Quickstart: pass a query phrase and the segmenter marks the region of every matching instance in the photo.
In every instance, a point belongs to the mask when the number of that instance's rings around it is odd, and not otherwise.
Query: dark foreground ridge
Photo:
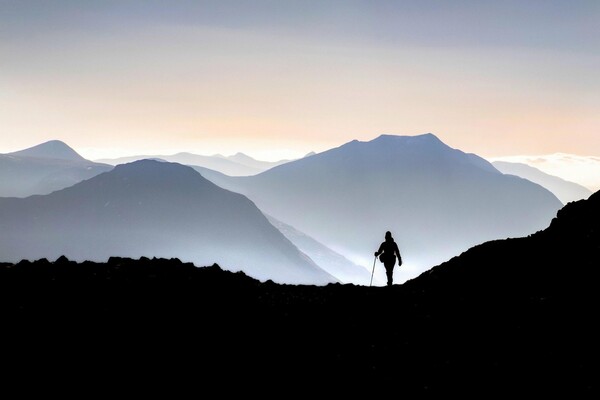
[[[576,395],[598,391],[598,325],[600,246],[600,197],[597,193],[587,200],[568,204],[546,230],[527,237],[489,242],[468,251],[406,283],[388,288],[333,284],[325,286],[284,285],[254,280],[244,274],[224,271],[219,266],[199,267],[172,259],[138,259],[112,258],[106,263],[73,263],[63,257],[53,262],[43,260],[0,265],[0,314],[3,324],[4,363],[14,370],[77,381],[113,383],[119,380],[148,388],[164,383],[174,388],[243,387],[243,391],[262,391],[285,384],[282,396],[300,388],[382,390],[403,394],[419,392],[450,393],[541,395],[561,392]]]

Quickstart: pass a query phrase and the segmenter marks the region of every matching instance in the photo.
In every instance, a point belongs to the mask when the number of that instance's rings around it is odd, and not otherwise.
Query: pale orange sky
[[[584,155],[600,155],[600,42],[598,2],[528,2],[506,2],[506,7],[459,1],[450,6],[441,2],[331,1],[309,9],[294,0],[285,5],[260,1],[251,9],[236,1],[202,2],[192,7],[189,2],[153,3],[108,1],[100,5],[75,7],[73,2],[59,1],[50,6],[26,2],[0,3],[0,72],[0,153],[18,150],[52,139],[63,140],[90,159],[137,154],[168,154],[185,151],[201,154],[231,154],[241,151],[264,161],[299,157],[311,151],[323,151],[354,139],[369,140],[381,134],[413,135],[432,132],[450,146],[486,157],[563,152]]]

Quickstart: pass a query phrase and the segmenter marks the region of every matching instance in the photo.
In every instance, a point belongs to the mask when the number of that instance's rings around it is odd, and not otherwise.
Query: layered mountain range
[[[360,265],[370,265],[386,231],[391,231],[399,244],[405,264],[397,273],[396,280],[401,282],[474,246],[488,240],[524,236],[545,228],[562,204],[553,193],[539,185],[515,176],[503,174],[483,158],[449,147],[432,134],[415,136],[382,135],[368,142],[353,141],[333,149],[275,167],[254,176],[232,177],[206,170],[202,174],[222,187],[247,195],[264,212],[296,228]]]
[[[225,190],[208,181],[191,168],[180,164],[146,160],[120,165],[110,171],[47,195],[22,198],[0,198],[0,253],[4,261],[44,258],[55,259],[62,255],[77,260],[105,261],[111,256],[134,257],[176,257],[203,265],[218,263],[231,270],[242,270],[254,278],[285,283],[301,283],[324,284],[338,280],[320,268],[277,230],[254,204],[242,195]]]
[[[157,159],[189,165],[198,166],[210,169],[232,176],[243,176],[254,175],[269,169],[275,166],[288,162],[288,160],[283,160],[272,162],[257,160],[243,153],[239,152],[231,156],[225,156],[218,154],[209,156],[196,154],[187,152],[181,152],[176,154],[166,155],[141,155],[107,159],[95,160],[98,162],[114,165],[136,161],[144,159]]]
[[[301,159],[272,163],[255,160],[241,153],[231,156],[202,156],[186,153],[171,156],[194,169],[207,179],[221,187],[249,198],[272,226],[306,258],[335,280],[345,283],[368,284],[372,271],[375,285],[385,282],[385,275],[372,256],[388,230],[393,233],[403,253],[404,265],[395,271],[395,282],[401,283],[479,243],[489,240],[524,236],[545,228],[562,204],[587,195],[578,186],[529,168],[501,163],[494,165],[477,156],[449,147],[432,134],[414,136],[382,135],[368,142],[354,141],[318,154],[312,153]],[[118,253],[100,252],[80,237],[81,227],[74,224],[52,225],[40,230],[32,224],[30,233],[20,233],[22,228],[5,232],[10,247],[4,259],[47,257],[51,259],[61,255],[60,247],[51,251],[52,233],[75,237],[69,254],[79,260],[87,255],[93,257],[158,255],[173,256],[208,264],[218,262],[228,268],[246,270],[253,276],[269,279],[269,273],[254,274],[244,264],[244,254],[265,253],[259,248],[241,250],[243,246],[223,253],[236,253],[228,258],[212,258],[217,251],[207,251],[207,258],[199,258],[199,252],[206,248],[189,242],[204,230],[203,235],[221,237],[223,229],[209,232],[217,223],[216,219],[192,233],[187,224],[178,224],[182,216],[173,214],[168,237],[182,241],[158,246],[145,246],[136,242],[147,229],[146,222],[158,220],[161,209],[170,210],[173,204],[184,204],[179,211],[190,215],[203,214],[201,202],[212,201],[210,195],[199,201],[195,187],[197,180],[181,180],[175,172],[180,170],[160,161],[170,156],[157,156],[144,176],[146,184],[129,186],[131,201],[154,202],[154,207],[129,222],[128,230],[143,233],[126,236],[95,234],[100,243],[119,237],[123,241],[108,247]],[[11,215],[16,208],[25,223],[51,203],[59,204],[62,194],[53,193],[77,184],[98,185],[101,180],[85,183],[92,178],[115,167],[86,160],[61,141],[51,141],[17,152],[0,155],[1,194],[5,197],[25,197],[35,194],[52,194],[48,197],[0,201],[0,214]],[[90,199],[100,193],[102,199],[121,189],[109,185],[83,196],[65,199],[62,207],[85,210],[77,218],[94,226],[109,206]],[[206,160],[255,168],[253,176],[232,176],[201,166]],[[175,203],[167,194],[169,181],[181,181]],[[272,276],[279,282],[299,282],[295,274]],[[117,165],[119,173],[131,169],[134,163]],[[117,215],[136,214],[128,209],[115,211]],[[26,248],[18,235],[28,238],[23,243],[36,244]],[[223,223],[235,231],[234,222]],[[142,254],[151,247],[154,252]],[[329,281],[316,279],[317,284]],[[79,193],[79,189],[67,193]]]

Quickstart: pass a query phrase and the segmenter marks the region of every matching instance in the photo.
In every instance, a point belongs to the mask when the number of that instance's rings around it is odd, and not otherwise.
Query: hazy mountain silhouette
[[[517,163],[502,161],[493,161],[491,164],[503,173],[514,175],[527,179],[546,188],[556,195],[559,200],[564,204],[574,201],[588,198],[592,193],[592,191],[583,186],[543,172],[540,170],[523,163]]]
[[[554,154],[536,155],[524,155],[497,157],[490,158],[490,161],[503,161],[521,163],[527,164],[548,174],[562,178],[570,182],[574,182],[587,188],[594,192],[600,189],[600,157],[594,156],[584,156],[575,154],[563,153],[552,153]]]
[[[297,247],[323,269],[333,275],[343,283],[348,283],[369,284],[371,272],[366,268],[351,261],[342,255],[326,246],[305,233],[269,215],[266,215],[270,222],[279,230]],[[222,173],[203,167],[194,166],[192,167],[208,180],[216,182],[222,182],[227,181],[230,177]],[[374,277],[374,284],[381,284],[379,277]]]
[[[10,153],[8,155],[20,157],[27,157],[51,159],[56,159],[72,161],[87,161],[74,150],[62,141],[56,140],[51,140],[23,150]]]
[[[286,393],[292,391],[346,394],[362,390],[377,393],[460,395],[591,396],[600,388],[595,367],[600,353],[597,343],[600,329],[595,318],[600,301],[597,285],[600,277],[600,191],[585,199],[563,207],[545,230],[525,237],[491,241],[478,245],[400,285],[381,287],[333,284],[323,286],[263,284],[243,274],[224,271],[217,265],[201,268],[173,259],[111,259],[105,264],[88,263],[76,264],[62,257],[53,262],[43,260],[0,265],[0,311],[5,327],[3,361],[12,367],[5,372],[5,381],[27,369],[27,378],[75,379],[79,384],[96,382],[108,372],[111,379],[102,382],[104,388],[142,391],[223,389],[223,380],[243,389],[246,394]],[[62,368],[52,368],[59,358]]]
[[[64,188],[112,169],[110,165],[93,162],[85,159],[63,142],[57,140],[53,140],[24,150],[0,155],[0,197],[25,197],[36,194],[46,194]]]
[[[216,262],[228,269],[245,271],[250,276],[263,280],[269,279],[282,283],[304,283],[323,284],[337,280],[322,270],[270,224],[264,215],[244,196],[221,189],[190,168],[179,164],[144,160],[117,166],[112,170],[65,189],[43,196],[34,196],[23,199],[6,198],[0,200],[0,253],[5,261],[17,261],[21,259],[54,258],[64,255],[75,260],[103,261],[112,256],[139,257],[143,256],[176,257],[203,265],[209,265]]]
[[[276,166],[284,164],[291,160],[282,160],[271,162],[267,161],[257,160],[243,153],[239,152],[234,155],[225,157],[225,158],[235,162],[249,167],[257,170],[261,172],[265,171]]]
[[[522,236],[546,227],[549,220],[562,205],[551,192],[538,185],[517,177],[502,174],[488,162],[478,156],[450,148],[432,134],[415,136],[382,135],[368,142],[353,141],[336,148],[278,166],[260,174],[248,177],[230,177],[207,171],[203,175],[220,186],[247,195],[266,213],[294,227],[355,262],[370,267],[374,254],[388,229],[392,232],[403,254],[404,266],[395,270],[395,282],[400,282],[450,258],[476,244],[493,239]],[[379,270],[379,281],[386,280]]]
[[[206,156],[183,152],[171,155],[143,155],[124,157],[112,159],[102,159],[97,161],[115,165],[137,161],[145,159],[161,159],[169,162],[173,162],[191,166],[201,166],[218,171],[222,172],[228,175],[235,176],[240,176],[253,175],[263,171],[257,168],[247,166],[230,160],[221,156]]]
[[[190,166],[199,166],[220,172],[230,176],[245,176],[254,175],[280,164],[287,162],[287,160],[283,160],[279,162],[268,162],[256,160],[242,153],[237,153],[236,155],[227,157],[220,155],[206,156],[183,152],[172,155],[142,155],[108,159],[96,160],[99,162],[104,162],[112,165],[116,165],[146,159],[160,159],[171,162],[174,162]]]
[[[361,266],[354,263],[338,253],[335,252],[313,238],[299,231],[293,227],[267,215],[270,222],[301,251],[310,257],[316,264],[343,283],[361,282],[363,284],[368,285],[370,281],[371,272]]]

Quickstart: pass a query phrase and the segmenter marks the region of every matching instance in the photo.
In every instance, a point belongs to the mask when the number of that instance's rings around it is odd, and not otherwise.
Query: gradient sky
[[[560,152],[591,156],[600,154],[600,1],[426,1],[308,1],[177,1],[54,1],[0,0],[0,152],[14,151],[52,139],[63,140],[89,158],[142,154],[169,154],[183,150],[203,154],[244,152],[263,160],[299,157],[310,151],[322,151],[354,139],[369,140],[381,134],[411,135],[432,132],[450,146],[487,157]]]

